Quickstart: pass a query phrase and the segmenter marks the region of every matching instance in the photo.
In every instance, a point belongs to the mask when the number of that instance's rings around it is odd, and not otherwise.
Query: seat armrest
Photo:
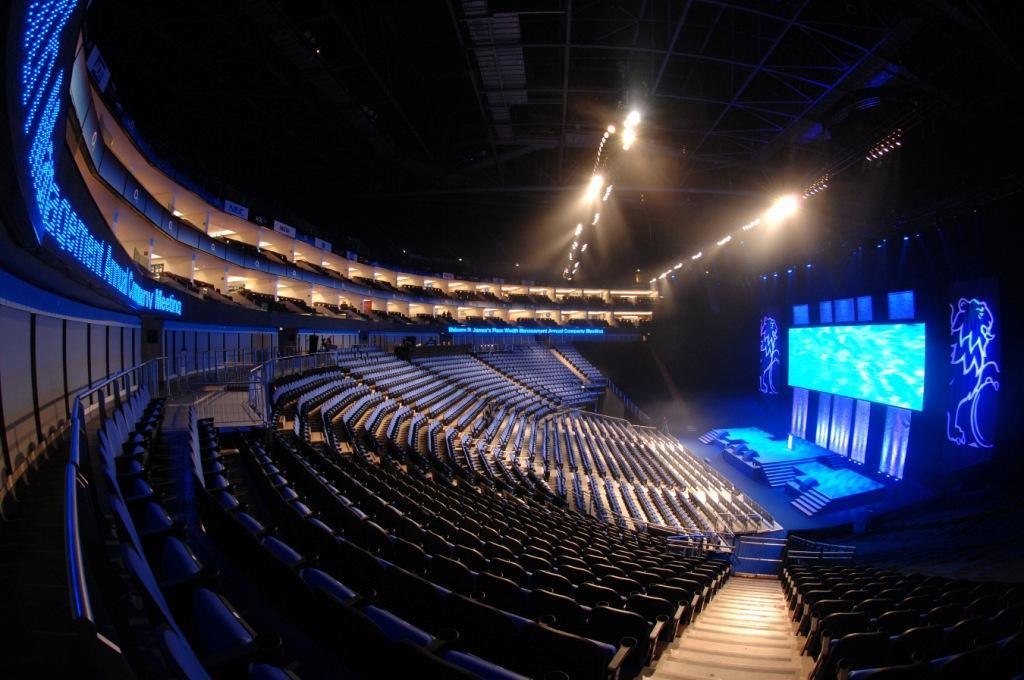
[[[606,671],[606,676],[607,680],[617,680],[623,663],[634,647],[631,647],[620,644],[612,658],[609,662]]]

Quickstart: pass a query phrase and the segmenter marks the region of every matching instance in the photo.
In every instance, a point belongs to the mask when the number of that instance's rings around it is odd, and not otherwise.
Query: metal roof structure
[[[325,236],[386,255],[466,261],[481,271],[510,274],[557,271],[563,251],[554,245],[573,219],[565,214],[574,194],[586,185],[603,132],[634,107],[644,114],[635,155],[621,167],[605,241],[594,245],[595,275],[622,281],[637,267],[658,267],[665,252],[706,242],[724,222],[771,199],[779,190],[801,190],[826,174],[835,178],[896,126],[907,130],[1016,87],[1021,61],[1011,37],[1020,20],[1010,8],[996,2],[879,2],[868,0],[476,0],[353,2],[322,0],[231,0],[141,4],[94,0],[86,33],[101,48],[117,89],[111,93],[161,154],[222,195],[287,215]]]

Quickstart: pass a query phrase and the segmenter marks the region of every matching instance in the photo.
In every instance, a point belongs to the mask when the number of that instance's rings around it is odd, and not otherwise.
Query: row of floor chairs
[[[856,566],[788,565],[783,572],[783,583],[799,634],[806,636],[804,652],[817,658],[812,678],[822,680],[847,676],[851,678],[1013,677],[1024,670],[1024,586],[911,575]]]
[[[217,571],[202,563],[186,538],[185,526],[167,512],[167,479],[176,469],[164,451],[161,430],[164,400],[150,400],[142,389],[111,418],[101,424],[95,470],[98,474],[96,495],[106,500],[99,508],[101,517],[107,519],[105,530],[118,547],[110,571],[121,591],[131,596],[114,598],[124,604],[126,617],[145,666],[155,675],[180,678],[243,677],[277,680],[295,677],[271,662],[276,660],[277,638],[256,633],[217,590]],[[190,437],[190,441],[209,446],[210,433]]]
[[[450,456],[438,456],[427,443],[414,451],[428,461],[433,457],[445,469],[445,475],[462,474],[470,479],[512,489],[533,470],[538,452],[551,486],[568,485],[564,470],[573,475],[578,467],[630,484],[619,499],[609,499],[607,505],[600,494],[589,505],[581,495],[571,495],[576,504],[594,509],[595,514],[608,514],[616,504],[637,522],[670,525],[692,533],[757,529],[772,523],[770,518],[761,518],[736,494],[687,452],[672,449],[672,444],[654,433],[633,428],[624,423],[577,412],[537,419],[533,410],[539,402],[521,400],[530,393],[469,354],[419,359],[420,369],[382,355],[367,364],[353,354],[345,359],[346,370],[365,379],[387,366],[383,375],[399,374],[398,379],[420,381],[425,370],[435,371],[438,380],[457,381],[468,389],[481,389],[478,399],[469,393],[460,400],[452,399],[461,393],[450,385],[440,387],[435,400],[450,399],[445,415],[457,436],[445,438],[454,444],[440,450]],[[430,394],[427,403],[408,403],[402,390],[411,383],[382,389],[383,382],[376,382],[373,389],[411,408],[402,417],[416,409],[430,409]],[[402,437],[390,440],[394,452],[410,451],[409,445]],[[471,450],[464,450],[460,433],[479,438]],[[358,420],[363,411],[345,407],[346,422]],[[507,463],[499,460],[511,440],[517,444]],[[295,431],[304,438],[308,432],[300,423],[305,414],[299,412]],[[526,483],[519,491],[534,494],[534,484]],[[380,414],[385,423],[395,409]],[[586,494],[582,480],[572,479],[573,490],[577,482]],[[493,388],[506,395],[494,400]],[[487,413],[493,409],[495,415],[488,420]],[[524,437],[527,424],[532,435]],[[664,498],[664,490],[676,490]],[[665,485],[656,490],[646,485]],[[375,427],[370,435],[380,437]],[[283,396],[294,399],[294,391]],[[526,445],[524,458],[519,447]],[[554,464],[556,475],[548,474]],[[510,437],[517,428],[518,437]]]
[[[580,547],[572,548],[568,535],[558,539],[564,554],[554,555],[552,543],[538,539],[525,550],[520,539],[528,534],[509,527],[499,532],[468,519],[479,533],[505,542],[482,540],[456,523],[458,516],[444,517],[441,511],[460,507],[459,501],[451,497],[439,503],[426,496],[404,503],[407,514],[390,505],[340,468],[335,467],[330,491],[323,480],[313,483],[313,488],[319,487],[321,506],[333,515],[333,523],[347,538],[411,570],[428,575],[436,584],[471,595],[485,583],[506,606],[527,614],[536,601],[546,600],[551,607],[561,601],[562,626],[579,631],[580,622],[586,615],[585,607],[605,603],[636,608],[655,605],[673,622],[671,633],[678,631],[678,623],[687,607],[700,606],[725,576],[725,564],[675,564],[682,571],[644,572],[641,564],[626,565],[630,556],[619,553],[619,567],[609,562],[589,564],[580,558]],[[438,513],[428,529],[411,518],[419,506],[433,507]],[[320,460],[325,474],[307,472],[308,481],[332,472],[330,461]],[[376,488],[385,494],[393,483],[401,487],[399,476]],[[680,597],[684,603],[643,593],[645,587],[669,598]],[[531,595],[531,591],[551,590],[551,595]],[[359,501],[353,504],[338,488]],[[706,579],[684,581],[683,575]],[[620,567],[636,567],[630,575]],[[510,514],[490,511],[492,517]],[[677,579],[675,584],[656,581]],[[604,559],[592,552],[590,559]],[[573,600],[574,595],[587,604]]]
[[[361,676],[474,677],[504,678],[543,677],[560,671],[568,677],[607,677],[615,649],[609,646],[579,646],[571,650],[561,650],[567,636],[536,624],[514,629],[506,617],[484,622],[492,610],[465,596],[434,585],[361,548],[336,533],[301,501],[276,461],[256,443],[248,459],[252,477],[281,534],[251,519],[227,490],[211,493],[204,516],[209,516],[222,545],[239,560],[253,567],[250,574],[270,591],[278,605],[330,649],[336,650],[342,663]],[[522,643],[537,652],[508,664],[519,672],[485,659],[474,652],[515,649]],[[412,604],[419,608],[428,605],[433,621],[407,615]],[[294,549],[280,538],[285,534],[293,540]]]
[[[559,404],[565,406],[580,406],[594,403],[597,398],[595,386],[577,376],[556,357],[550,349],[533,347],[518,347],[504,352],[493,352],[481,354],[480,358],[503,373],[531,386],[540,393]]]

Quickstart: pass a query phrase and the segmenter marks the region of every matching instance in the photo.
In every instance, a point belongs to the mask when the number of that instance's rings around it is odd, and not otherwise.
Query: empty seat
[[[563,575],[547,570],[536,570],[531,576],[531,584],[532,588],[537,589],[545,588],[557,593],[572,597],[575,593],[575,589],[571,581]]]
[[[547,590],[535,589],[529,595],[529,604],[533,619],[540,619],[546,616],[554,617],[550,625],[561,630],[582,635],[586,626],[586,614],[583,608],[571,597]]]
[[[484,600],[487,604],[514,613],[523,614],[527,611],[526,596],[523,589],[512,580],[485,571],[478,574],[476,588],[485,595]]]
[[[475,580],[474,575],[468,567],[457,560],[441,555],[433,555],[428,568],[428,574],[433,581],[456,592],[467,593],[472,592],[475,588]]]

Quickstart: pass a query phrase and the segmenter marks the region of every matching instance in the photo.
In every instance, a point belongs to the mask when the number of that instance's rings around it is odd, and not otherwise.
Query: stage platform
[[[809,517],[841,509],[861,506],[878,500],[884,493],[886,486],[857,471],[846,458],[806,440],[794,438],[791,448],[787,438],[778,438],[755,426],[714,429],[701,439],[703,443],[717,442],[723,446],[722,456],[734,466],[753,478],[762,480],[772,487],[785,487],[788,495],[793,497],[792,504],[797,510]]]

